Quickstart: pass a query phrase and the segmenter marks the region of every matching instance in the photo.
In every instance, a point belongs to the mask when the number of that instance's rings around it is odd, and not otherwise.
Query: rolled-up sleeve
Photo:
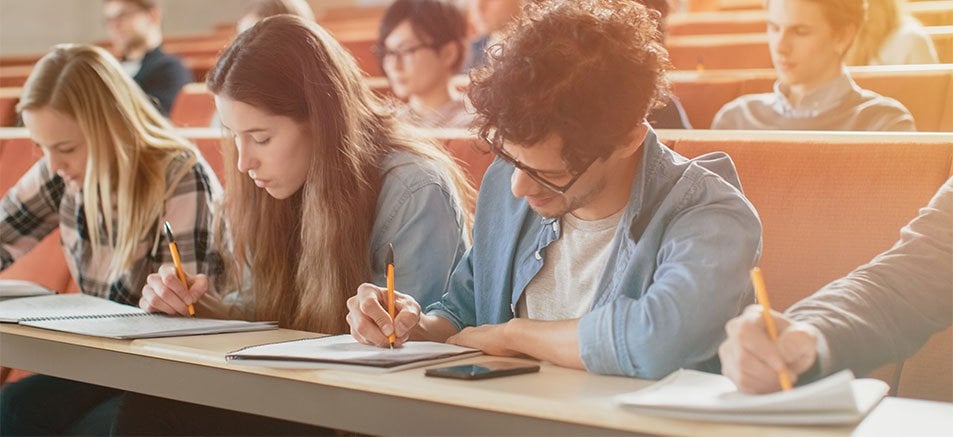
[[[687,206],[674,216],[664,228],[657,256],[657,265],[651,284],[641,296],[636,297],[625,291],[612,301],[593,310],[581,318],[578,329],[582,359],[587,370],[597,373],[656,379],[680,368],[697,366],[714,356],[725,334],[723,328],[726,322],[741,312],[744,306],[752,301],[748,272],[760,256],[761,226],[754,210],[738,190],[727,190],[723,181],[713,177],[706,177],[697,189],[688,191],[683,201]]]

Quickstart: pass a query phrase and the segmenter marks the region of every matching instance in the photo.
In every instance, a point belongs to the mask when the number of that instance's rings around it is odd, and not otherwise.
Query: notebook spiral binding
[[[118,313],[114,314],[89,315],[77,316],[42,317],[26,318],[20,320],[20,322],[43,322],[48,321],[71,320],[107,319],[114,318],[132,317],[153,316],[158,316],[158,313]]]

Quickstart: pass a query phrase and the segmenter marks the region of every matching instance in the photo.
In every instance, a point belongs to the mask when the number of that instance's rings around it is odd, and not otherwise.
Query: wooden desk
[[[477,382],[425,378],[421,369],[378,375],[326,370],[286,370],[225,364],[224,354],[245,345],[313,336],[309,333],[287,330],[129,341],[102,339],[11,325],[0,325],[0,364],[71,379],[180,400],[368,434],[473,434],[570,435],[662,433],[673,435],[713,435],[717,436],[778,435],[846,436],[855,431],[861,435],[888,435],[900,431],[922,435],[953,429],[953,404],[888,398],[858,427],[767,427],[672,420],[634,414],[611,403],[612,396],[642,388],[650,382],[622,377],[602,376],[543,364],[541,373]],[[478,357],[467,361],[481,361],[500,358]]]

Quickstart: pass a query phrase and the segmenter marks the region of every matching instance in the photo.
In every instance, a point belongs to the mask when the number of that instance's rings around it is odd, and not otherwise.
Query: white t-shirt
[[[519,317],[540,320],[561,320],[578,318],[589,311],[608,260],[612,240],[624,209],[608,217],[593,221],[585,221],[568,214],[561,219],[562,232],[559,239],[551,243],[545,250],[544,264],[535,277],[531,280],[519,301],[517,313]]]

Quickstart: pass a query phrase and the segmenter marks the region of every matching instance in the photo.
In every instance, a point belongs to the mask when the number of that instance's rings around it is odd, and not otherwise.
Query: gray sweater
[[[744,95],[726,104],[716,115],[711,125],[711,129],[776,130],[822,130],[845,131],[916,131],[913,117],[902,104],[895,100],[858,87],[844,69],[840,76],[805,95],[797,105],[792,105],[786,97],[787,87],[782,83],[776,82],[772,93]]]
[[[846,368],[862,375],[888,362],[901,361],[914,353],[935,333],[953,324],[953,178],[949,178],[917,217],[902,229],[900,238],[891,249],[877,256],[867,264],[859,267],[845,277],[834,281],[812,295],[789,308],[786,312],[791,318],[817,327],[823,336],[819,341],[818,356],[821,376]]]

